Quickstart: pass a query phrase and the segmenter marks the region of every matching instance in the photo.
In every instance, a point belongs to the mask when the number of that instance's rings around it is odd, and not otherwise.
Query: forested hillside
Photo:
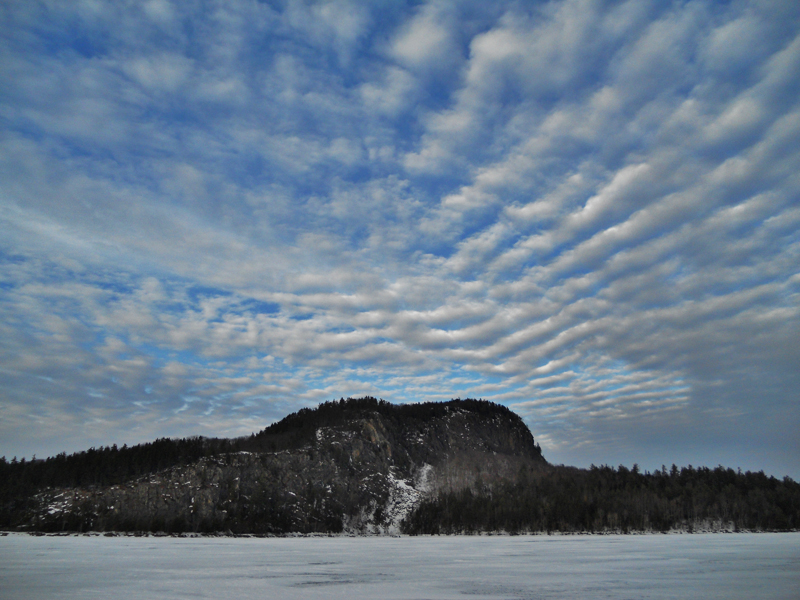
[[[466,400],[398,406],[371,397],[327,402],[314,409],[304,409],[252,436],[230,440],[192,438],[177,440],[164,439],[130,448],[103,448],[36,461],[1,461],[0,527],[27,530],[60,531],[74,530],[229,531],[238,533],[339,532],[370,533],[397,532],[400,521],[427,495],[461,489],[478,475],[491,484],[511,478],[522,468],[535,471],[547,465],[528,428],[518,416],[505,407],[484,401]]]

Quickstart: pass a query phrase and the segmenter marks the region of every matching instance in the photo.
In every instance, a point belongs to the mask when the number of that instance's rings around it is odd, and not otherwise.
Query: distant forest
[[[641,473],[638,468],[594,466],[587,470],[568,467],[554,467],[544,472],[521,473],[518,480],[489,488],[477,481],[475,487],[424,501],[403,523],[403,532],[410,534],[443,534],[503,531],[510,533],[541,532],[668,531],[673,528],[691,531],[704,523],[741,530],[787,531],[800,529],[800,485],[786,476],[782,481],[761,472],[742,472],[724,468],[688,467],[680,469],[674,465],[668,471],[665,467],[653,473]]]

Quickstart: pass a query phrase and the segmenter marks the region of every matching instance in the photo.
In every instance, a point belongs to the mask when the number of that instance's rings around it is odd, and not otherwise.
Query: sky
[[[296,410],[341,397],[376,396],[396,403],[481,398],[506,405],[523,417],[550,463],[577,465],[719,465],[800,479],[800,8],[796,0],[711,2],[574,0],[473,2],[184,0],[30,0],[0,6],[0,456],[41,457],[105,445],[142,443],[161,437],[248,435]]]

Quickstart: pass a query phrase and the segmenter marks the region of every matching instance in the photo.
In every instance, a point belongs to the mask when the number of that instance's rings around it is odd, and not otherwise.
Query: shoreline
[[[432,538],[455,537],[577,537],[634,536],[670,536],[728,534],[741,534],[750,535],[782,533],[799,533],[800,529],[784,530],[758,530],[705,529],[691,531],[685,530],[653,531],[557,532],[559,531],[511,533],[499,531],[495,532],[485,532],[429,534],[410,535],[406,534],[346,533],[298,533],[272,534],[217,532],[210,533],[190,532],[178,533],[156,532],[103,532],[99,531],[75,532],[4,531],[0,530],[0,537],[18,536],[37,537],[96,537],[119,538],[166,538],[179,539],[224,538],[259,539],[272,538],[276,539],[299,538]]]

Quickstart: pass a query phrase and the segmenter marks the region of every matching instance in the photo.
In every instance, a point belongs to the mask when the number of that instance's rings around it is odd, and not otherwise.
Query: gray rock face
[[[424,497],[468,487],[485,487],[515,476],[521,468],[545,468],[547,464],[522,419],[504,407],[476,400],[420,405],[393,405],[370,398],[329,403],[294,414],[254,436],[235,441],[237,451],[208,456],[190,464],[180,465],[120,484],[99,488],[47,489],[36,496],[27,526],[34,529],[189,531],[228,531],[246,533],[326,532],[399,533],[402,520]]]

